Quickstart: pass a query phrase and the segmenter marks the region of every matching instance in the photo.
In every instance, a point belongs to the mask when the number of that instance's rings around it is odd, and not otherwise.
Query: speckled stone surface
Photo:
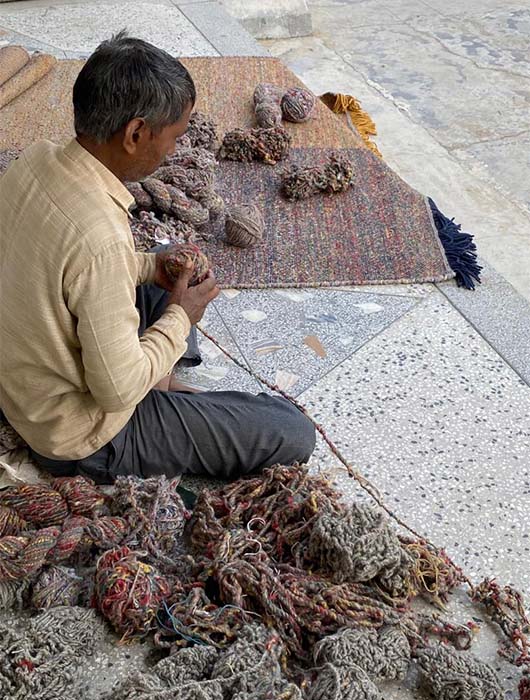
[[[293,395],[297,395],[330,371],[356,350],[413,307],[418,298],[358,292],[308,289],[304,290],[249,291],[233,292],[230,299],[225,295],[219,296],[216,306],[250,366],[267,379]]]
[[[471,294],[451,283],[441,283],[436,286],[478,331],[485,339],[522,378],[530,385],[530,303],[515,291],[513,287],[487,263],[482,263],[484,267],[482,274],[482,284]]]
[[[328,430],[328,434],[359,470],[374,482],[393,508],[415,528],[438,543],[446,545],[450,554],[476,578],[490,574],[530,591],[530,512],[528,508],[530,493],[530,389],[442,296],[433,295],[380,335],[299,398]],[[338,464],[322,443],[314,454],[313,465],[334,465]],[[345,494],[358,492],[353,481],[344,475],[340,483]]]
[[[12,30],[0,27],[0,47],[8,45],[23,45],[30,53],[37,51],[51,54],[60,59],[67,58],[66,52],[61,49],[38,40],[32,37],[28,37]],[[0,13],[0,26],[3,21]]]
[[[45,7],[35,7],[10,12],[4,9],[0,14],[0,26],[52,45],[61,50],[79,52],[92,52],[102,40],[125,28],[132,35],[147,40],[172,53],[181,56],[198,56],[219,55],[203,35],[184,15],[177,7],[167,5],[142,2],[128,2],[125,14],[123,4],[118,3],[108,4],[61,5]]]

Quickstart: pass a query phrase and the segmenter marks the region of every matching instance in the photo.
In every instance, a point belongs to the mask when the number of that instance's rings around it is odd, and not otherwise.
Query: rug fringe
[[[367,112],[362,109],[360,103],[353,96],[345,94],[328,92],[319,97],[334,113],[339,114],[348,113],[353,123],[367,147],[378,156],[382,158],[382,155],[375,143],[370,140],[370,136],[377,135],[377,130],[375,124]]]
[[[480,272],[482,268],[477,261],[476,246],[473,240],[473,235],[461,231],[461,225],[454,223],[454,219],[448,219],[438,208],[432,199],[428,198],[430,207],[439,238],[443,246],[449,265],[455,273],[457,285],[471,290],[475,290],[475,282],[480,283]]]

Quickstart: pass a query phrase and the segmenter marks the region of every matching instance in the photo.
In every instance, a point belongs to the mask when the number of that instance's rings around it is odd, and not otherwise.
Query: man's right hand
[[[219,291],[213,272],[209,271],[208,276],[202,283],[188,288],[189,281],[193,272],[193,265],[190,263],[183,271],[179,277],[169,295],[168,304],[176,304],[182,307],[188,316],[191,324],[194,325],[200,321],[208,304],[218,295]]]

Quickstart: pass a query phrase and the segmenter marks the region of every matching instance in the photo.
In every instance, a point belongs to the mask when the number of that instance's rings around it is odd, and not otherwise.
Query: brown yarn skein
[[[245,248],[252,246],[261,240],[263,236],[264,226],[263,218],[259,209],[255,204],[243,204],[232,207],[227,211],[225,226],[225,240],[230,245]]]

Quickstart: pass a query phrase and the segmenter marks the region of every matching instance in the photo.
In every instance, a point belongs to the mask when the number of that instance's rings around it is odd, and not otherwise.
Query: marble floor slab
[[[0,47],[10,45],[22,45],[31,53],[36,51],[51,54],[62,60],[67,57],[66,52],[61,49],[38,40],[32,37],[28,37],[15,31],[0,27]],[[0,24],[1,26],[1,14],[0,16]]]
[[[243,355],[254,370],[289,393],[296,396],[329,372],[363,345],[416,305],[418,298],[410,296],[394,296],[370,293],[314,289],[290,290],[245,291],[222,294],[216,301],[217,308]]]
[[[368,343],[299,398],[351,462],[361,472],[374,482],[392,508],[416,529],[446,549],[476,579],[492,574],[530,593],[530,462],[530,389],[442,296],[432,296]],[[312,461],[314,468],[339,464],[321,441]],[[360,493],[354,482],[341,470],[340,486],[350,496]]]
[[[256,394],[260,389],[259,383],[225,356],[214,344],[198,331],[198,339],[202,362],[198,366],[185,368],[177,367],[174,372],[179,381],[195,389],[202,391],[226,391],[231,390],[246,391]],[[245,361],[217,310],[217,305],[214,301],[207,309],[200,326],[213,337],[236,358],[245,364]]]
[[[204,36],[178,8],[170,5],[145,2],[128,2],[125,14],[123,4],[117,3],[58,5],[52,5],[45,7],[33,7],[26,10],[4,11],[0,12],[0,26],[54,46],[65,51],[80,53],[93,51],[100,42],[124,28],[132,35],[147,40],[172,53],[181,56],[210,56],[219,54]]]

